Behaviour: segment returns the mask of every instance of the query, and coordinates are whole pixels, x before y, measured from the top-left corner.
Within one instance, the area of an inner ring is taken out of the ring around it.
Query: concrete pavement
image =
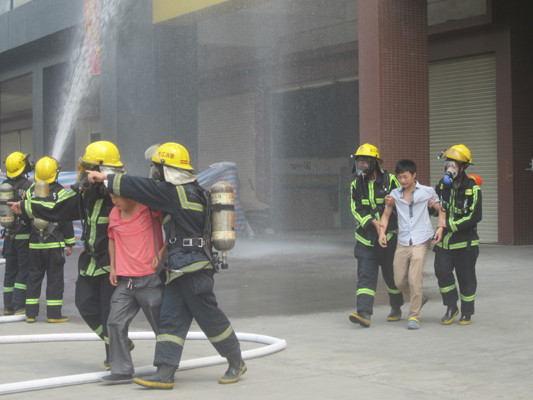
[[[445,311],[433,272],[433,252],[429,253],[424,275],[424,286],[431,299],[423,308],[420,331],[406,330],[408,305],[404,305],[404,317],[398,322],[385,322],[389,311],[385,285],[380,281],[371,328],[365,329],[348,321],[348,316],[355,308],[356,262],[353,256],[353,232],[335,231],[325,234],[298,234],[240,240],[230,255],[230,268],[217,275],[215,289],[221,307],[227,314],[237,332],[256,333],[285,339],[288,344],[284,351],[265,357],[246,361],[250,369],[236,385],[219,385],[217,381],[227,368],[223,365],[177,372],[174,391],[150,391],[135,385],[104,386],[98,383],[8,395],[12,399],[61,399],[106,397],[115,399],[132,398],[304,399],[531,399],[533,390],[533,321],[531,316],[533,269],[533,246],[514,247],[482,245],[477,267],[478,285],[475,314],[470,326],[459,326],[457,322],[443,327],[439,321]],[[0,384],[42,378],[101,371],[104,357],[103,345],[99,342],[57,343],[2,345],[2,371]],[[67,264],[66,279],[65,312],[72,320],[64,324],[48,324],[42,313],[35,324],[20,322],[0,325],[0,335],[19,335],[43,333],[90,332],[73,305],[76,259],[71,258]],[[136,366],[150,365],[153,359],[154,341],[137,341],[133,357]],[[210,344],[204,341],[188,341],[185,347],[184,360],[217,354]],[[138,315],[130,331],[145,331],[150,329],[143,315]],[[242,343],[243,349],[256,348],[258,344]]]

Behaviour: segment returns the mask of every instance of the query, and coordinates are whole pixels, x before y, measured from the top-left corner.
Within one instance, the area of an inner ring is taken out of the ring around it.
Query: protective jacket
[[[16,202],[21,201],[24,194],[32,185],[32,182],[28,181],[25,176],[22,174],[14,178],[8,178],[1,183],[9,183],[13,188],[13,192],[14,196],[13,201]],[[24,240],[29,239],[31,231],[31,224],[19,215],[15,214],[15,227],[13,231],[14,238],[18,240]]]
[[[72,222],[63,221],[58,223],[52,222],[45,231],[44,239],[41,237],[38,229],[32,224],[32,232],[29,245],[30,249],[45,249],[71,247],[75,245],[75,237]],[[56,202],[59,198],[63,197],[67,194],[65,188],[57,182],[52,182],[49,186],[50,193],[48,198],[39,200],[50,202]],[[30,187],[28,198],[34,199],[34,195],[35,183]]]
[[[482,203],[481,190],[474,180],[469,178],[463,173],[463,179],[457,188],[450,185],[445,185],[442,178],[436,186],[436,192],[441,200],[441,207],[445,208],[446,212],[446,227],[443,233],[443,240],[435,245],[446,250],[450,250],[463,248],[479,245],[479,237],[477,233],[477,224],[482,220]]]
[[[82,239],[85,247],[79,258],[78,265],[80,276],[97,276],[108,273],[110,269],[110,265],[108,249],[108,237],[107,232],[109,221],[109,214],[114,205],[106,189],[102,186],[96,186],[78,193],[67,191],[60,192],[56,202],[37,199],[32,199],[21,204],[22,215],[26,218],[40,218],[50,222],[72,221],[82,219],[84,220]]]
[[[359,225],[355,233],[355,238],[360,242],[368,246],[374,246],[379,236],[377,231],[372,224],[372,218],[380,221],[385,205],[385,196],[390,194],[392,190],[401,186],[394,176],[385,171],[383,174],[378,173],[377,177],[373,182],[369,182],[363,177],[357,178],[352,182],[351,189],[351,208],[354,216]],[[397,229],[397,218],[395,213],[391,213],[387,229],[387,239],[390,239]]]
[[[167,283],[184,274],[198,271],[204,269],[213,269],[206,254],[200,250],[189,251],[183,244],[183,233],[189,237],[202,237],[202,233],[205,223],[206,200],[201,187],[197,181],[181,185],[174,185],[168,182],[160,182],[151,178],[135,177],[118,174],[108,174],[108,189],[110,193],[134,200],[151,208],[160,210],[166,214],[163,221],[163,225],[168,244],[167,248],[170,252],[168,268],[176,272],[167,272]],[[172,229],[172,220],[178,225],[179,229]]]

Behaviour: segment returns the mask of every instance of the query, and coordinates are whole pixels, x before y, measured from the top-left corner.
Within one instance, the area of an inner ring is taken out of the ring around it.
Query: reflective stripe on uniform
[[[455,289],[456,289],[456,285],[454,284],[452,285],[447,287],[441,288],[440,287],[440,292],[442,293],[446,293],[451,291]]]
[[[30,249],[37,249],[35,250],[43,249],[62,248],[66,247],[64,242],[54,242],[52,243],[30,243],[29,246]]]
[[[120,191],[120,184],[122,176],[122,174],[116,174],[113,180],[113,193],[117,196],[121,196]]]
[[[184,339],[180,338],[180,337],[168,334],[160,334],[162,335],[157,335],[156,342],[172,342],[177,344],[183,347],[184,345]]]
[[[208,338],[211,343],[217,343],[222,341],[229,337],[233,331],[233,329],[231,325],[223,332],[223,333],[215,337],[210,337]]]
[[[39,298],[35,299],[28,299],[27,297],[26,301],[26,305],[32,305],[39,304]]]
[[[62,306],[63,303],[62,300],[47,300],[46,302],[47,306]]]
[[[177,185],[179,186],[176,186],[177,191],[180,201],[182,209],[186,209],[188,210],[204,212],[204,207],[202,204],[188,201],[185,189],[182,185]]]
[[[390,294],[398,294],[403,293],[399,290],[397,289],[392,289],[387,286],[387,289]]]
[[[98,328],[93,331],[99,336],[102,335],[103,331],[103,327],[101,326],[98,327]]]
[[[10,293],[14,291],[14,287],[3,287],[4,294],[5,293]]]
[[[181,276],[185,273],[190,273],[198,271],[204,269],[213,269],[213,266],[207,261],[200,261],[202,262],[197,262],[186,266],[182,268],[181,268],[175,272],[171,271],[172,272],[167,272],[167,283]],[[209,263],[208,267],[205,265]]]
[[[357,296],[364,294],[366,294],[375,297],[375,291],[366,288],[362,288],[357,290]]]
[[[28,240],[30,238],[30,234],[18,234],[15,236],[15,240]]]
[[[461,294],[461,300],[465,302],[470,302],[474,301],[475,297],[475,295],[469,296],[465,296]]]
[[[14,288],[17,289],[22,290],[26,290],[27,286],[24,284],[19,283],[15,283]]]

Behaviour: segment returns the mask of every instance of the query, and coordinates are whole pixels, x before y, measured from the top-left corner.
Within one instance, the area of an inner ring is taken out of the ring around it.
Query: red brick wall
[[[360,143],[368,142],[377,146],[384,161],[384,168],[393,172],[397,159],[410,158],[417,162],[420,182],[429,185],[429,89],[427,35],[427,0],[358,0],[360,101]]]

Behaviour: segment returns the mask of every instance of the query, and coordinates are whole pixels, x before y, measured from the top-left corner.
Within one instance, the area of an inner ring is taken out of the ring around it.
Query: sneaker
[[[17,308],[16,310],[15,308],[14,315],[25,315],[26,313],[26,312],[25,308]]]
[[[471,323],[471,316],[462,315],[459,321],[459,324],[462,325],[467,325]]]
[[[400,308],[391,308],[391,311],[387,318],[387,321],[391,322],[400,320],[401,316],[402,316],[402,312]]]
[[[359,312],[350,314],[349,318],[351,322],[358,324],[359,324],[363,327],[369,327],[371,323],[371,314],[368,312],[363,311]]]
[[[57,318],[48,318],[48,322],[51,323],[57,323],[68,322],[69,320],[69,318],[64,316],[61,316]]]
[[[101,382],[107,385],[128,384],[133,382],[133,376],[130,374],[125,375],[112,373],[101,378]]]
[[[27,323],[34,323],[36,322],[36,318],[34,317],[27,317],[26,320]]]
[[[410,318],[408,322],[407,327],[408,330],[418,330],[420,327],[419,321],[414,318]]]

